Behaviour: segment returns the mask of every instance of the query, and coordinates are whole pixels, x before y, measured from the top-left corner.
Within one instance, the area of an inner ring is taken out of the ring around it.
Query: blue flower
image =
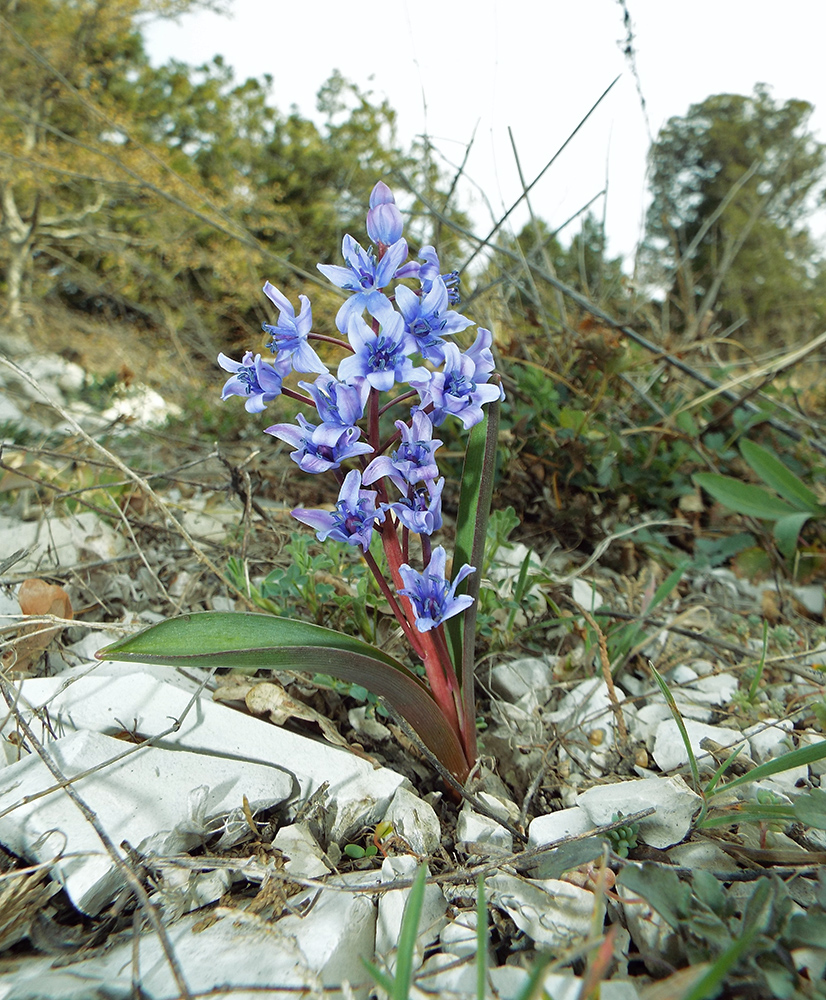
[[[463,330],[472,325],[472,321],[449,309],[448,291],[443,279],[438,275],[431,285],[430,290],[419,295],[407,287],[400,284],[395,290],[396,302],[404,318],[406,330],[415,338],[419,352],[428,360],[439,365],[444,361],[443,337]]]
[[[373,459],[365,469],[363,475],[363,483],[369,484],[383,477],[389,478],[403,494],[409,485],[437,478],[439,470],[434,457],[435,450],[443,443],[438,439],[432,439],[433,425],[428,415],[419,409],[413,410],[411,427],[400,420],[394,424],[400,432],[402,440],[397,450],[388,455],[380,455]]]
[[[367,214],[366,228],[370,239],[380,247],[387,247],[397,242],[401,238],[403,229],[403,222],[401,214],[396,206],[394,197],[390,189],[383,181],[379,181],[375,186],[370,196],[370,209]]]
[[[350,315],[347,334],[354,353],[343,359],[339,365],[338,376],[340,381],[351,383],[363,377],[375,389],[386,392],[397,382],[427,381],[431,374],[426,368],[414,366],[409,356],[416,351],[415,340],[405,332],[403,317],[394,310],[388,299],[380,293],[374,293],[365,300],[371,315],[380,322],[379,333],[374,332],[359,315]]]
[[[294,509],[291,516],[317,530],[317,539],[322,542],[329,538],[353,545],[361,545],[365,553],[369,548],[375,522],[384,520],[384,512],[376,509],[377,492],[361,489],[361,476],[358,470],[351,470],[344,479],[334,511],[328,511],[317,509]]]
[[[327,369],[313,348],[309,345],[308,338],[312,325],[312,315],[309,299],[303,295],[299,296],[302,306],[299,316],[295,316],[294,308],[287,298],[274,286],[268,280],[262,290],[280,311],[278,325],[263,324],[263,328],[272,338],[268,346],[278,360],[290,359],[292,367],[299,372],[328,373]]]
[[[436,481],[428,481],[425,486],[411,488],[408,496],[392,503],[381,504],[382,510],[393,512],[401,523],[411,531],[424,535],[431,535],[442,527],[441,500],[445,480],[443,476]]]
[[[467,595],[454,596],[458,584],[474,571],[474,567],[463,565],[452,584],[448,584],[445,576],[446,554],[442,545],[433,550],[430,562],[422,574],[405,563],[398,568],[405,586],[399,593],[410,598],[416,615],[415,624],[418,632],[424,632],[438,626],[445,620],[463,611],[473,603],[473,599]]]
[[[472,356],[467,352],[462,354],[454,343],[447,343],[444,348],[445,358],[444,370],[432,373],[428,383],[411,383],[420,393],[422,408],[432,404],[433,408],[430,414],[434,426],[440,426],[449,415],[458,416],[466,430],[483,420],[482,405],[502,397],[500,386],[484,383],[489,374],[483,370],[477,375],[478,355]],[[485,361],[480,361],[481,367],[485,368]]]
[[[418,277],[421,283],[423,294],[429,292],[437,278],[441,277],[447,287],[449,305],[458,305],[460,300],[459,287],[460,280],[458,271],[454,271],[440,274],[440,262],[435,248],[431,246],[421,248],[418,255],[425,263],[419,266]]]
[[[248,350],[240,363],[233,360],[221,352],[218,356],[218,361],[223,370],[234,373],[226,382],[222,391],[221,399],[225,400],[232,395],[246,396],[245,409],[249,412],[262,412],[265,408],[266,404],[281,394],[283,377],[290,372],[290,365],[278,362],[274,365],[262,360],[260,354],[253,356]]]
[[[366,380],[357,380],[358,384],[348,385],[338,381],[330,373],[318,376],[314,384],[299,380],[298,385],[306,389],[316,404],[317,412],[323,423],[343,427],[353,426],[363,415],[370,389]]]
[[[289,455],[304,472],[319,473],[338,468],[344,460],[360,455],[372,453],[373,449],[369,444],[357,441],[361,433],[359,428],[328,424],[315,425],[308,422],[300,413],[296,418],[299,426],[288,424],[275,424],[264,431],[292,445],[296,450]]]
[[[317,269],[335,285],[354,294],[341,306],[336,317],[337,328],[343,333],[348,333],[350,316],[361,314],[366,306],[369,294],[385,287],[395,278],[406,277],[417,273],[419,265],[414,263],[402,264],[408,257],[407,242],[401,238],[388,247],[378,262],[373,251],[366,251],[349,235],[345,235],[342,245],[342,253],[346,266],[317,264]]]

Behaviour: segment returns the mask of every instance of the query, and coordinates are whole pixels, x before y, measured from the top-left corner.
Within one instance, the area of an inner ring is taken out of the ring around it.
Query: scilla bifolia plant
[[[492,334],[481,328],[472,346],[463,352],[448,338],[473,324],[450,307],[458,304],[457,274],[442,275],[434,247],[422,247],[416,260],[410,260],[401,216],[388,185],[378,182],[371,195],[366,228],[373,247],[367,251],[348,234],[343,241],[344,266],[319,264],[320,272],[349,294],[335,318],[340,338],[312,332],[311,302],[302,294],[298,316],[289,300],[268,281],[263,290],[279,311],[278,323],[265,326],[274,360],[247,352],[239,363],[220,354],[220,365],[231,374],[221,397],[241,396],[248,411],[259,412],[279,396],[288,396],[317,411],[314,423],[299,414],[295,423],[274,423],[265,431],[292,446],[291,458],[303,472],[335,476],[340,490],[333,510],[295,509],[292,516],[316,530],[318,540],[334,539],[360,548],[410,646],[423,665],[427,681],[386,652],[356,638],[309,623],[260,614],[206,612],[168,620],[102,650],[100,658],[173,664],[192,663],[318,671],[360,684],[386,699],[454,776],[463,782],[476,758],[476,724],[473,684],[476,603],[491,494],[501,387],[493,377]],[[436,427],[456,419],[469,431],[451,572],[445,548],[433,540],[442,525],[441,498],[445,480],[438,475]],[[334,376],[312,346],[314,340],[334,345],[343,354]],[[386,580],[371,549],[382,544],[390,577]],[[315,378],[297,381],[298,390],[284,384],[291,371]],[[399,282],[404,278],[419,284],[415,289]]]

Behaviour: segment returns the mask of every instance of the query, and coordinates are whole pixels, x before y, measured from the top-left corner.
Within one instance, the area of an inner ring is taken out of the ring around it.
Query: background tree
[[[807,335],[823,322],[826,305],[823,297],[822,260],[807,225],[807,216],[822,195],[826,149],[806,128],[813,107],[804,101],[775,102],[763,84],[750,96],[719,94],[691,107],[685,117],[671,118],[650,151],[652,201],[647,214],[645,242],[641,257],[643,277],[668,289],[672,323],[690,340],[708,327],[713,316],[717,329],[728,333],[747,322],[751,336],[795,338]]]
[[[216,350],[264,342],[254,330],[267,315],[259,289],[266,277],[290,291],[295,272],[308,273],[324,288],[316,305],[332,317],[339,300],[315,270],[317,260],[330,258],[348,228],[358,237],[363,229],[363,206],[377,177],[407,176],[415,186],[439,182],[415,154],[398,148],[393,111],[334,74],[319,94],[320,125],[276,110],[269,77],[239,81],[220,57],[195,69],[177,61],[153,68],[144,51],[139,26],[147,16],[213,5],[207,0],[0,0],[0,280],[4,281],[10,322],[19,326],[27,303],[44,300],[140,322],[145,328],[179,336],[187,354],[201,354],[212,363]],[[413,243],[422,223],[413,218]]]

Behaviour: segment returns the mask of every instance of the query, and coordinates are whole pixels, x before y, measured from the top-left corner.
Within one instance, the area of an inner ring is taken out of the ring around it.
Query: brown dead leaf
[[[18,600],[23,614],[35,616],[48,615],[69,619],[73,618],[73,610],[69,596],[62,587],[49,584],[40,578],[31,578],[24,581],[20,586],[18,593]]]
[[[340,735],[331,722],[315,710],[291,697],[278,685],[268,682],[263,682],[253,686],[246,695],[245,701],[250,712],[256,715],[262,715],[269,713],[271,721],[277,725],[281,725],[290,718],[312,722],[318,725],[327,740],[337,746],[348,746],[346,740]]]
[[[329,742],[339,746],[350,746],[338,732],[329,720],[307,705],[290,697],[280,685],[266,681],[259,682],[235,675],[224,678],[213,694],[213,700],[222,702],[243,701],[252,715],[269,715],[272,722],[277,725],[281,725],[290,718],[316,723]]]
[[[62,587],[50,584],[40,578],[29,578],[21,584],[17,595],[21,610],[24,615],[37,617],[47,615],[68,619],[73,619],[73,610],[70,598]],[[42,624],[22,625],[18,637],[9,644],[2,657],[3,666],[13,666],[16,671],[28,671],[55,637],[62,630],[62,626],[51,626]]]

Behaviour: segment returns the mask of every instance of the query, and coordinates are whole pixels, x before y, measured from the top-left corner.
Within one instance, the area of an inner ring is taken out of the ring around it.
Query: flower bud
[[[395,204],[394,197],[390,189],[382,180],[375,185],[370,197],[370,208],[367,214],[367,232],[372,242],[378,245],[389,246],[401,239],[403,228],[403,222],[401,214]]]

